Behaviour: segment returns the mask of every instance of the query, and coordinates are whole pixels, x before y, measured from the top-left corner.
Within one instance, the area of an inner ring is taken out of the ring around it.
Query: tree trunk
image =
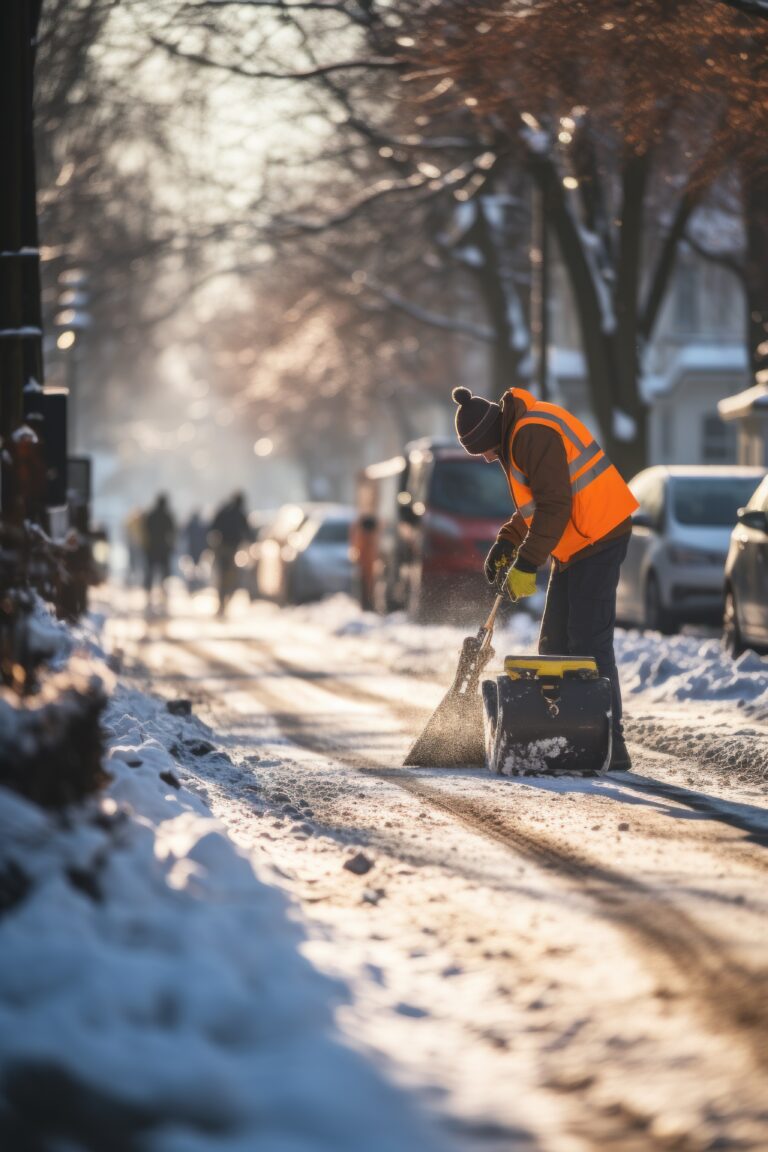
[[[600,303],[582,241],[557,172],[551,162],[536,156],[531,159],[532,176],[540,188],[550,211],[550,219],[570,281],[579,322],[586,368],[587,384],[594,413],[601,430],[602,443],[610,453],[612,446],[613,411],[615,382],[612,376],[611,365],[612,352],[610,324]]]
[[[747,302],[747,344],[751,370],[755,373],[768,368],[768,171],[757,172],[751,167],[742,168],[742,195],[746,236],[745,283]]]
[[[40,12],[40,0],[6,0],[0,7],[0,107],[5,111],[0,120],[0,157],[4,174],[0,184],[0,290],[0,437],[5,445],[24,419],[24,387],[32,377],[42,384],[42,343],[33,128],[33,85],[34,43]],[[2,491],[2,511],[7,516],[22,520],[27,513],[24,493],[17,490],[17,479],[4,456]]]
[[[516,333],[511,322],[509,292],[515,290],[513,285],[506,284],[504,271],[499,258],[502,245],[485,213],[481,196],[476,200],[476,214],[474,223],[467,235],[467,241],[477,247],[482,256],[482,264],[475,270],[489,323],[495,336],[491,354],[491,392],[494,399],[499,398],[508,388],[522,385],[519,369],[522,357],[515,343]]]

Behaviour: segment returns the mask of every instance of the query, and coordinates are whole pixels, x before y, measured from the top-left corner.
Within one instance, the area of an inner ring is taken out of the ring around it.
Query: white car
[[[289,602],[303,603],[341,592],[352,593],[353,568],[350,550],[350,532],[355,516],[354,509],[343,506],[330,507],[310,514],[304,523],[288,540],[283,551]]]
[[[737,521],[738,509],[746,505],[766,470],[755,466],[695,466],[655,466],[638,473],[629,484],[640,506],[634,517],[627,557],[622,566],[617,596],[617,619],[621,622],[672,634],[684,622],[715,622],[723,617],[724,568],[732,530]]]

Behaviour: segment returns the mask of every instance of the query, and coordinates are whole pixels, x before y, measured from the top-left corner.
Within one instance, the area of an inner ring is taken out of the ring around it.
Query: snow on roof
[[[768,416],[768,373],[762,372],[758,374],[759,382],[752,387],[733,396],[725,398],[718,403],[718,411],[721,418],[726,421],[739,419],[750,414],[758,413]],[[761,377],[767,378],[760,381]]]
[[[586,373],[584,355],[579,349],[552,347],[549,351],[549,361],[550,369],[554,376],[558,378],[566,377],[579,379],[585,377]]]
[[[725,465],[653,465],[643,472],[662,474],[674,477],[706,478],[722,476],[738,478],[761,477],[765,475],[766,470],[763,466],[749,465],[738,465],[729,464]]]
[[[686,376],[700,374],[729,373],[736,374],[747,371],[749,365],[746,348],[743,343],[709,343],[702,342],[683,345],[679,348],[666,371],[662,373],[646,373],[641,380],[641,392],[646,403],[650,403],[657,397],[673,390]]]

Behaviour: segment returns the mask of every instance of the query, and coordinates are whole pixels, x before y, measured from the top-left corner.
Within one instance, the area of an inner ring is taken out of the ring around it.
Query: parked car
[[[738,510],[738,523],[731,533],[730,546],[725,567],[725,593],[723,623],[723,644],[733,656],[737,656],[748,646],[768,650],[768,477],[765,477],[744,507]]]
[[[258,570],[262,543],[275,521],[276,515],[275,510],[269,511],[259,509],[251,511],[248,515],[248,520],[250,531],[250,540],[244,543],[236,557],[236,562],[241,570],[241,585],[248,593],[252,601],[259,597],[258,582]]]
[[[399,511],[398,496],[404,490],[407,465],[404,455],[369,466],[358,475],[356,516],[350,534],[350,548],[353,565],[353,591],[364,609],[385,613],[401,606],[403,598],[398,576],[399,566],[397,556],[399,545],[398,527]]]
[[[353,510],[343,505],[307,503],[284,505],[258,542],[258,563],[256,571],[256,585],[258,595],[281,604],[297,603],[341,591],[352,591],[352,568],[349,552],[349,532],[354,516]]]
[[[350,555],[350,531],[354,518],[354,509],[344,506],[330,507],[311,512],[301,527],[290,536],[283,549],[283,564],[286,570],[286,599],[292,603],[304,603],[342,592],[350,593],[352,589],[352,561]]]
[[[282,551],[291,535],[297,532],[308,516],[308,507],[297,504],[286,504],[279,509],[271,522],[261,532],[253,557],[255,568],[255,594],[259,597],[285,603],[287,599],[286,572],[283,563]]]
[[[746,503],[765,472],[761,467],[703,466],[655,466],[638,473],[629,484],[640,505],[633,517],[633,527],[626,559],[622,567],[617,596],[617,618],[622,622],[672,634],[684,622],[713,622],[721,619],[723,608],[724,570],[731,532],[736,522],[738,509]]]
[[[375,553],[371,573],[373,606],[379,611],[405,610],[418,619],[450,618],[470,606],[487,601],[487,590],[482,573],[483,562],[501,524],[512,515],[514,507],[503,469],[467,454],[452,441],[425,439],[407,444],[404,455],[366,469],[360,478],[358,493],[358,528],[365,517],[368,531],[376,534]],[[362,574],[358,585],[365,586]]]

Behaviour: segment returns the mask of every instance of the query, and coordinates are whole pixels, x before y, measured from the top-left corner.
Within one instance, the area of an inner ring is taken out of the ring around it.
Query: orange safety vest
[[[569,467],[572,499],[571,515],[564,532],[552,554],[558,561],[566,562],[577,552],[601,539],[633,513],[639,505],[629,488],[584,424],[562,407],[537,400],[529,391],[516,387],[510,391],[526,404],[527,412],[515,425],[512,433],[507,474],[512,495],[518,510],[530,528],[536,505],[528,479],[514,461],[514,442],[521,428],[535,424],[551,428],[559,434],[563,442]]]

